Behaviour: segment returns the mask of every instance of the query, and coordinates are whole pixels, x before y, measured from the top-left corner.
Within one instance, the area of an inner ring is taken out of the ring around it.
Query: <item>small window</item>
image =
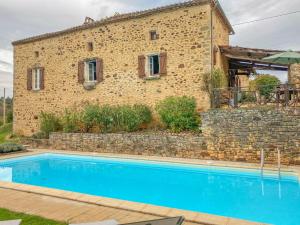
[[[39,57],[39,52],[37,51],[35,51],[34,54],[36,58]]]
[[[149,71],[149,75],[151,76],[155,76],[159,75],[160,69],[159,55],[158,54],[156,55],[152,55],[148,56]]]
[[[160,37],[159,36],[156,31],[150,31],[150,39],[152,40],[156,40]]]
[[[32,71],[32,89],[35,90],[40,90],[40,80],[41,72],[40,68],[34,68]]]
[[[85,80],[89,82],[93,82],[97,80],[96,71],[96,60],[89,60],[91,61],[86,61],[85,64]]]
[[[88,41],[87,46],[88,51],[93,51],[93,42],[89,42]]]

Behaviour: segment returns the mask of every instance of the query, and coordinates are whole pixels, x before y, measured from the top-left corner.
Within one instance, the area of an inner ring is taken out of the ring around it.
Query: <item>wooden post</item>
[[[289,85],[287,84],[284,85],[285,88],[284,89],[285,107],[288,107],[289,103]]]
[[[233,90],[234,94],[234,108],[238,108],[238,87],[234,87],[234,92]]]
[[[4,87],[4,91],[3,106],[3,125],[7,124],[6,123],[6,90]]]

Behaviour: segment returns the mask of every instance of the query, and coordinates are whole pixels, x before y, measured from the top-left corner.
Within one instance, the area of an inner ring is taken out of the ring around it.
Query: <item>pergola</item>
[[[227,58],[229,65],[230,86],[235,86],[236,78],[239,75],[245,75],[249,76],[256,73],[256,70],[268,70],[285,71],[289,70],[288,66],[284,65],[267,63],[268,62],[263,61],[263,58],[280,53],[285,51],[278,50],[262,49],[248,48],[228,46],[219,46],[220,51],[223,56]]]

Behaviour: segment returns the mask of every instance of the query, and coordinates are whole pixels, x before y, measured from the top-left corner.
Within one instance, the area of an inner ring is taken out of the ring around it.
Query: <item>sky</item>
[[[13,57],[11,42],[17,40],[36,35],[60,30],[82,24],[86,15],[97,20],[114,14],[141,10],[174,3],[183,2],[178,0],[71,0],[14,0],[4,1],[0,1],[0,94],[3,87],[8,88],[10,95],[12,91]],[[234,27],[236,34],[231,36],[230,45],[237,46],[259,48],[265,48],[290,50],[300,50],[300,30],[299,25],[300,17],[300,13],[264,21],[252,23]],[[219,0],[232,25],[244,22],[294,11],[300,10],[300,0],[294,0],[282,1],[274,0]],[[277,74],[284,82],[285,76]]]

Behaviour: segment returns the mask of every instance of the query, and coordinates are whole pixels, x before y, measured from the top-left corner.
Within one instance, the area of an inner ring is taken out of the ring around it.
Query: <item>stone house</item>
[[[205,84],[204,74],[209,74],[214,67],[227,71],[226,59],[222,56],[217,46],[229,44],[229,35],[234,32],[219,3],[213,0],[193,0],[148,10],[125,14],[119,14],[97,21],[87,18],[83,25],[52,33],[45,34],[13,42],[14,52],[14,121],[13,128],[16,133],[29,136],[38,131],[39,127],[39,121],[38,117],[41,111],[60,113],[67,108],[81,105],[87,102],[102,104],[128,104],[143,103],[153,107],[159,101],[168,96],[192,96],[196,98],[199,111],[210,108],[210,99],[204,88]]]

